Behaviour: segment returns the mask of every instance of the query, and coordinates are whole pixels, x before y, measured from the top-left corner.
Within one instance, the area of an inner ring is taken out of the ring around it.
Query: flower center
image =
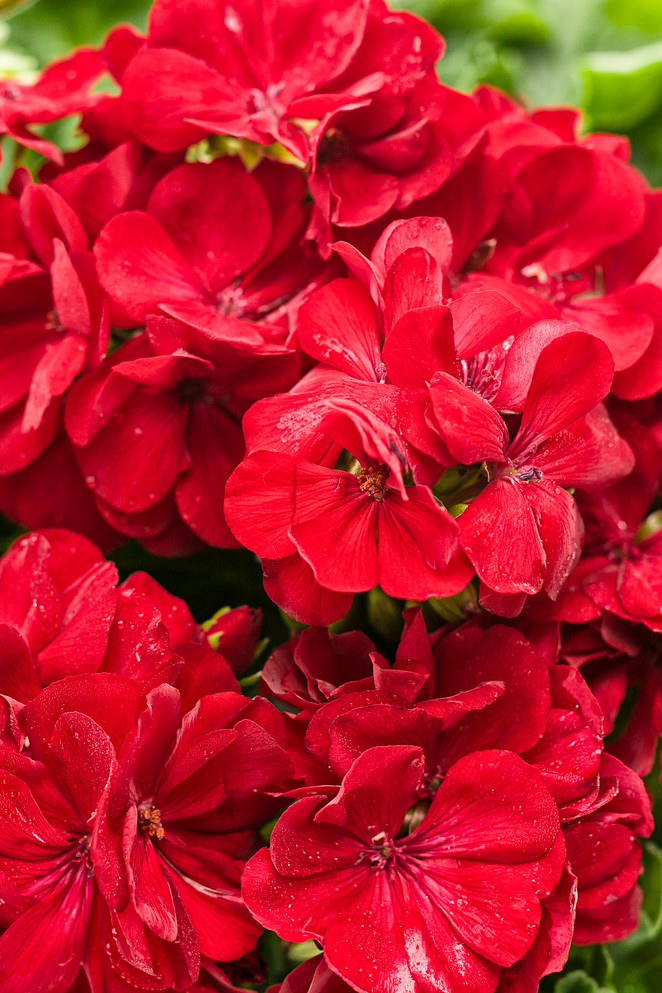
[[[81,838],[78,844],[73,857],[74,861],[82,863],[86,870],[88,875],[94,875],[94,868],[90,854],[90,850],[91,836],[88,836]]]
[[[489,402],[493,400],[499,392],[506,358],[515,337],[511,336],[502,342],[490,349],[482,351],[467,359],[460,360],[460,372],[461,380],[472,390]]]
[[[350,149],[349,141],[346,135],[337,129],[331,128],[325,134],[320,144],[318,152],[318,161],[323,165],[340,161],[349,155]]]
[[[563,272],[550,272],[541,264],[536,262],[524,267],[520,272],[520,279],[527,287],[556,306],[563,306],[569,304],[573,297],[583,295],[596,293],[599,272],[592,278],[588,275],[574,270]]]
[[[207,385],[204,379],[196,377],[190,377],[181,380],[177,385],[177,391],[180,399],[186,402],[193,402],[201,400],[207,395]]]
[[[250,93],[252,105],[252,112],[257,114],[266,113],[272,114],[277,117],[281,116],[285,108],[280,98],[282,92],[284,88],[284,82],[270,84],[263,90],[256,88],[251,89]]]
[[[56,310],[54,309],[47,314],[46,321],[46,329],[50,331],[54,331],[59,333],[64,332],[64,328],[60,321]]]
[[[139,828],[150,837],[155,838],[159,841],[164,838],[164,830],[161,824],[161,810],[150,807],[139,808],[138,815],[138,820]]]
[[[524,460],[520,461],[515,458],[505,470],[499,473],[502,479],[512,482],[529,483],[538,481],[543,479],[544,474],[542,470]]]
[[[357,860],[357,864],[367,861],[374,867],[380,869],[384,869],[394,856],[394,850],[390,839],[383,830],[371,838],[371,848],[362,850]]]
[[[386,481],[390,473],[389,467],[382,465],[374,465],[362,470],[358,477],[359,486],[360,490],[379,502],[383,501],[386,488]]]

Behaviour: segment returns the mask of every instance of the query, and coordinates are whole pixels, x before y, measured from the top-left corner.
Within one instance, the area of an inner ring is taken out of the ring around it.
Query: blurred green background
[[[413,10],[434,24],[447,39],[447,52],[439,67],[442,81],[468,91],[482,81],[502,88],[530,107],[546,104],[572,104],[582,108],[585,130],[612,131],[630,136],[634,160],[653,185],[662,185],[662,0],[391,0],[393,5]],[[0,0],[0,74],[26,74],[82,44],[99,44],[112,26],[125,20],[144,30],[150,3],[143,0]],[[575,950],[563,976],[544,979],[540,993],[660,993],[662,989],[662,850],[651,843],[646,846],[642,924],[636,934],[621,944]],[[114,553],[123,577],[135,568],[146,568],[171,591],[186,597],[200,621],[223,603],[260,603],[268,613],[265,628],[274,643],[284,640],[286,630],[276,608],[264,598],[257,561],[245,551],[230,555],[212,550],[182,561],[152,558],[131,545]],[[656,843],[662,846],[662,795],[657,767],[647,782],[656,799]],[[355,624],[373,633],[370,598],[357,598]]]

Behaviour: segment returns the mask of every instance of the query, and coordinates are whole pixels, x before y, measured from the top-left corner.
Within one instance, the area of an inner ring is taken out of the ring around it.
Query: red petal
[[[281,558],[292,554],[295,548],[288,534],[294,517],[294,497],[297,462],[292,456],[282,453],[258,451],[246,457],[227,482],[225,508],[226,519],[232,531],[241,543],[263,558]]]
[[[574,321],[587,331],[602,340],[609,348],[614,359],[616,372],[630,368],[645,354],[653,338],[655,323],[653,317],[646,312],[650,295],[656,304],[657,291],[651,291],[646,285],[634,285],[615,293],[600,297],[578,298],[563,313],[564,318]]]
[[[288,616],[301,623],[328,625],[343,617],[351,607],[353,594],[339,593],[329,590],[318,584],[308,563],[298,553],[276,560],[263,559],[264,586],[268,596],[283,609]]]
[[[34,660],[26,641],[16,628],[0,623],[0,658],[2,658],[2,667],[0,671],[0,693],[20,702],[26,702],[34,697],[41,689],[41,685],[37,679]]]
[[[136,211],[130,211],[113,218],[103,229],[95,245],[95,253],[100,282],[113,300],[124,308],[131,318],[143,322],[148,314],[158,312],[161,303],[209,304],[207,294],[199,279],[180,253],[159,222],[148,214]]]
[[[549,343],[542,351],[537,362],[525,404],[520,428],[508,452],[514,459],[517,453],[523,454],[559,432],[594,408],[608,394],[613,377],[613,360],[606,346],[599,340],[583,333],[570,333]]]
[[[412,248],[421,248],[435,260],[439,269],[444,272],[450,267],[453,245],[451,231],[443,217],[414,217],[393,222],[386,228],[376,243],[372,253],[373,261],[387,274],[400,255]]]
[[[503,462],[508,441],[508,433],[503,419],[490,404],[468,387],[446,373],[440,372],[435,374],[430,385],[430,393],[435,419],[442,437],[452,455],[460,463],[466,465],[484,461]]]
[[[604,487],[628,475],[634,467],[634,455],[629,445],[618,433],[601,403],[583,418],[543,444],[535,454],[535,465],[548,477],[565,487],[578,486],[590,490]]]
[[[308,561],[319,583],[337,592],[353,593],[370,589],[378,584],[377,533],[379,510],[378,502],[360,492],[357,478],[343,472],[339,472],[301,463],[296,467],[295,504],[291,537],[300,554]]]
[[[139,387],[124,406],[121,417],[114,418],[78,454],[88,487],[118,509],[129,512],[137,512],[153,506],[169,491],[179,475],[183,457],[183,443],[186,429],[187,409],[173,394]]]
[[[355,848],[362,842],[367,845],[371,844],[373,836],[381,831],[393,840],[402,826],[405,815],[412,802],[424,771],[424,762],[421,748],[405,745],[388,745],[369,748],[356,759],[343,780],[341,788],[335,799],[324,806],[315,817],[316,824],[333,824],[353,834],[352,844]]]
[[[183,519],[193,532],[210,544],[223,547],[234,547],[237,543],[226,523],[223,513],[223,505],[226,481],[240,461],[244,452],[243,438],[239,426],[221,409],[208,404],[195,404],[191,410],[187,432],[187,449],[191,463],[190,467],[177,483],[175,494],[177,505]]]
[[[171,884],[166,866],[158,856],[151,839],[143,835],[134,839],[130,856],[132,898],[138,913],[148,926],[157,936],[165,941],[172,942],[177,938],[177,920],[171,892]],[[123,844],[127,842],[127,831],[125,826]],[[135,830],[135,809],[133,815],[133,828]]]
[[[461,534],[460,542],[480,577],[493,591],[500,593],[536,593],[542,588],[545,574],[546,559],[535,516],[522,488],[518,483],[496,478],[474,500],[458,519]]]
[[[441,306],[410,310],[398,319],[384,342],[383,356],[390,382],[397,386],[422,386],[429,382],[438,371],[457,378],[458,374],[457,358],[453,334],[453,323],[449,309]]]
[[[130,63],[123,77],[123,102],[129,124],[139,137],[147,144],[160,151],[169,152],[185,148],[199,140],[211,129],[192,124],[190,120],[200,116],[211,117],[218,113],[219,129],[241,110],[241,102],[228,100],[228,80],[201,60],[175,48],[155,49],[143,48]],[[197,20],[192,11],[190,16]]]
[[[448,771],[421,826],[409,836],[406,846],[408,852],[421,854],[423,850],[450,858],[475,859],[516,864],[537,860],[546,854],[555,842],[559,829],[557,805],[539,773],[514,753],[498,750],[472,753],[459,759]]]
[[[234,960],[250,951],[255,945],[262,931],[261,926],[257,924],[238,896],[233,898],[221,893],[216,893],[201,886],[195,886],[181,876],[173,874],[173,882],[178,891],[195,931],[201,953],[215,960],[226,961]]]
[[[546,560],[544,588],[551,599],[555,599],[580,557],[584,531],[584,526],[576,504],[572,496],[552,482],[543,479],[529,484],[525,484],[524,495],[533,512]]]
[[[63,790],[75,804],[84,824],[91,823],[98,809],[102,793],[108,785],[115,766],[115,752],[109,737],[89,716],[79,713],[64,713],[55,724],[49,746],[58,761]]]
[[[383,291],[384,296],[385,324],[387,328],[391,326],[409,311],[427,307],[439,306],[444,303],[443,274],[436,260],[423,248],[409,248],[404,254],[398,257],[388,272]]]
[[[498,394],[494,400],[494,405],[501,410],[521,411],[524,407],[538,360],[542,351],[548,344],[569,333],[576,333],[576,327],[559,320],[540,320],[528,327],[516,337],[509,351],[504,365],[501,383]]]
[[[337,279],[317,290],[299,309],[297,333],[301,346],[308,354],[357,378],[373,382],[378,379],[378,371],[381,365],[380,344],[380,331],[377,324],[375,307],[367,290],[357,281],[346,279]]]
[[[185,164],[168,173],[155,187],[148,202],[148,210],[172,237],[183,257],[213,295],[257,262],[267,246],[271,235],[271,218],[268,203],[258,183],[239,161],[224,157],[207,164],[197,163]]]
[[[478,714],[467,713],[463,716],[461,736],[449,729],[448,738],[454,753],[458,746],[475,750],[498,746],[519,753],[535,745],[545,731],[550,705],[548,666],[523,635],[508,626],[496,625],[484,631],[464,625],[437,643],[434,649],[434,697],[447,697],[472,688],[485,681],[501,681],[506,688],[498,698]],[[512,716],[517,713],[527,718],[515,721]]]
[[[450,305],[458,357],[462,359],[491,348],[518,331],[521,321],[520,311],[499,293],[488,291],[475,291],[466,294],[452,301]]]
[[[3,993],[65,993],[71,986],[82,965],[88,936],[93,888],[82,867],[67,885],[64,881],[21,916],[0,938],[0,983]]]
[[[458,527],[446,510],[438,505],[427,488],[417,486],[406,488],[407,501],[394,492],[389,492],[380,507],[377,566],[379,584],[388,595],[408,599],[423,600],[430,596],[451,596],[465,587],[473,575],[473,570],[462,554],[456,555],[458,548]]]

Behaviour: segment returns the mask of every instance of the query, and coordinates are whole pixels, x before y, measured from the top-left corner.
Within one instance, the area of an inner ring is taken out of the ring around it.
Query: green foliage
[[[657,42],[626,52],[600,52],[587,55],[583,67],[584,95],[583,104],[588,128],[592,130],[629,130],[651,116],[662,103],[662,42]]]
[[[596,980],[589,976],[582,970],[578,970],[566,975],[555,984],[555,993],[611,993],[608,989],[599,985]]]
[[[69,52],[73,47],[81,45],[99,45],[110,29],[118,23],[128,22],[144,30],[150,3],[146,0],[54,0],[38,0],[27,8],[21,7],[10,20],[11,42],[14,49],[34,55],[41,65]]]

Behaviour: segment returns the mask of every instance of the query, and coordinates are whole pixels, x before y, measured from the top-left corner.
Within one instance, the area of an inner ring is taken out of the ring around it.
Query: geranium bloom
[[[524,957],[501,971],[499,990],[532,990],[542,975],[562,967],[573,931],[577,885],[581,909],[592,921],[594,939],[632,930],[639,897],[635,881],[640,849],[632,835],[650,832],[649,805],[640,779],[602,752],[602,715],[586,685],[570,667],[552,664],[555,656],[551,643],[538,651],[521,633],[499,624],[482,630],[475,621],[428,638],[419,611],[407,611],[405,631],[392,669],[356,631],[335,637],[315,628],[305,632],[287,651],[279,650],[265,668],[265,682],[279,698],[302,709],[288,720],[291,752],[299,775],[304,779],[311,810],[297,805],[306,817],[305,837],[321,843],[316,827],[327,828],[325,815],[318,816],[319,795],[336,798],[330,806],[339,807],[351,795],[354,809],[369,810],[375,799],[368,782],[350,792],[347,782],[360,759],[404,747],[420,749],[422,768],[403,828],[395,837],[393,875],[404,862],[398,859],[398,842],[423,829],[440,791],[461,762],[477,755],[517,754],[536,772],[555,801],[562,830],[571,834],[578,866],[570,860],[535,916],[537,935]],[[357,987],[349,954],[336,943],[337,930],[345,925],[346,903],[335,922],[321,889],[341,887],[342,900],[354,900],[342,839],[325,838],[321,859],[302,854],[311,864],[307,873],[286,866],[294,833],[287,818],[296,816],[289,810],[283,818],[283,834],[273,833],[272,867],[265,873],[266,853],[247,868],[247,892],[257,892],[261,902],[272,883],[279,898],[302,893],[301,929],[308,933],[305,915],[333,929],[333,951],[324,955],[334,971]],[[619,835],[619,855],[612,860],[601,856],[592,873],[585,861],[589,837],[604,832]],[[346,655],[353,647],[361,663],[354,679],[347,678]],[[610,905],[610,872],[614,888],[625,898]],[[337,880],[316,873],[333,869],[334,858],[338,864]],[[294,914],[286,909],[283,927],[293,926]],[[446,913],[438,890],[438,913]],[[384,961],[384,983],[388,982],[388,959]],[[304,883],[311,885],[310,897],[304,895]],[[382,911],[374,909],[375,928]]]
[[[117,570],[113,564],[104,560],[99,550],[84,538],[71,532],[55,531],[35,533],[16,542],[0,561],[0,618],[3,634],[2,664],[0,668],[0,692],[22,703],[32,699],[43,685],[66,675],[99,668],[107,649],[109,633],[117,607]]]
[[[606,732],[613,731],[622,705],[628,692],[637,694],[634,705],[618,735],[610,739],[608,749],[641,776],[647,775],[654,765],[659,737],[662,733],[662,636],[639,623],[624,620],[608,613],[592,623],[565,625],[562,651],[564,659],[579,668],[599,701],[604,714]]]
[[[119,588],[116,565],[105,560],[98,548],[78,534],[57,528],[33,533],[17,540],[0,561],[0,691],[16,709],[35,698],[42,688],[66,677],[95,672],[112,672],[144,683],[173,666],[181,668],[181,658],[172,649],[199,636],[187,605],[144,574],[134,572]]]
[[[294,3],[243,4],[227,9],[212,0],[196,0],[183,11],[169,0],[157,0],[151,11],[147,42],[128,66],[123,77],[123,99],[129,123],[141,140],[163,151],[183,148],[210,133],[229,134],[266,144],[278,141],[306,162],[309,137],[300,125],[301,119],[321,119],[333,109],[383,99],[385,113],[400,115],[401,105],[414,84],[428,72],[443,49],[443,41],[426,23],[407,13],[391,13],[380,0],[336,0],[322,11],[313,0]]]
[[[557,809],[539,774],[509,751],[479,751],[458,760],[447,772],[420,824],[405,820],[419,794],[424,768],[421,749],[395,745],[368,749],[351,766],[336,797],[328,803],[318,797],[304,798],[284,813],[273,831],[271,852],[264,849],[246,866],[242,887],[246,902],[257,918],[289,940],[320,939],[330,966],[358,991],[390,990],[395,977],[402,990],[451,990],[494,991],[502,971],[526,955],[535,938],[540,916],[540,900],[550,894],[560,877],[564,854]]]
[[[662,464],[662,454],[656,440],[646,426],[617,410],[615,415],[621,431],[635,453],[635,465],[632,472],[623,480],[595,493],[581,495],[579,501],[580,510],[587,523],[587,542],[577,579],[568,583],[579,588],[579,598],[586,595],[600,611],[606,610],[624,619],[641,623],[655,631],[662,631],[660,568],[662,549],[662,535],[657,528],[655,516],[647,526],[646,516],[658,491]],[[577,597],[568,596],[559,616],[574,621],[572,603]]]
[[[287,331],[287,306],[321,271],[321,262],[299,248],[308,214],[302,205],[306,189],[298,169],[266,160],[251,175],[238,160],[222,158],[210,163],[187,163],[173,170],[157,183],[148,200],[146,211],[125,211],[108,221],[94,247],[100,281],[117,307],[116,322],[128,327],[143,323],[149,315],[165,313],[199,329],[205,336],[258,352],[281,352]]]
[[[637,925],[642,896],[637,882],[641,869],[641,852],[638,846],[632,844],[632,833],[647,835],[654,829],[648,798],[641,779],[614,757],[605,752],[601,764],[601,791],[594,812],[566,825],[564,829],[568,856],[578,881],[577,913],[574,940],[581,944],[622,939],[633,931]]]
[[[97,372],[80,380],[71,391],[66,411],[67,427],[87,484],[97,499],[100,511],[119,532],[138,537],[154,547],[179,551],[197,547],[196,535],[213,544],[230,547],[236,544],[223,519],[222,506],[224,483],[243,455],[240,416],[256,396],[292,381],[298,369],[298,359],[293,353],[255,355],[231,349],[226,343],[208,340],[175,321],[164,318],[150,318],[146,333],[126,343],[109,357]]]
[[[99,811],[116,767],[115,751],[138,717],[141,692],[138,684],[118,676],[103,674],[55,683],[20,713],[23,729],[29,735],[32,758],[0,751],[2,810],[0,868],[22,898],[19,914],[0,938],[2,987],[12,993],[65,993],[83,966],[94,991],[114,988],[117,973],[131,986],[184,989],[195,980],[199,966],[199,953],[193,931],[180,904],[176,910],[178,940],[162,940],[143,923],[132,906],[120,917],[109,907],[100,890],[96,846],[101,821]]]
[[[270,588],[271,597],[301,620],[314,621],[341,616],[348,607],[353,593],[379,585],[390,595],[423,599],[430,595],[444,595],[460,591],[471,577],[471,568],[458,550],[456,525],[446,510],[437,504],[427,486],[404,487],[397,457],[397,442],[382,438],[375,432],[371,443],[372,451],[362,453],[355,472],[329,468],[280,452],[254,452],[244,460],[227,483],[226,516],[238,540],[267,560],[285,560],[286,569],[292,556],[299,555],[312,569],[317,587],[318,606],[311,595],[302,603],[298,586],[281,575],[282,593]],[[389,465],[375,461],[379,444]],[[350,596],[327,598],[320,589]]]
[[[66,991],[82,966],[94,993],[113,989],[122,980],[127,989],[188,989],[197,977],[201,951],[214,959],[233,959],[253,948],[260,930],[239,899],[239,878],[244,861],[257,847],[254,827],[271,815],[276,801],[264,795],[290,773],[291,763],[277,739],[283,736],[281,716],[263,700],[250,701],[231,689],[233,678],[222,661],[211,665],[203,650],[169,672],[179,686],[157,685],[146,697],[139,681],[108,673],[69,677],[43,690],[17,714],[21,731],[29,738],[30,758],[11,749],[0,751],[4,820],[0,852],[0,867],[13,898],[13,922],[0,940],[0,947],[8,952],[0,967],[4,988],[15,992]],[[34,947],[32,935],[42,932],[54,936]],[[16,796],[24,818],[15,818]]]
[[[579,557],[583,529],[576,505],[564,486],[595,487],[626,475],[632,466],[632,453],[597,403],[607,394],[613,373],[613,362],[604,344],[583,333],[568,333],[550,342],[540,353],[534,368],[528,370],[529,386],[522,391],[526,398],[519,429],[511,442],[505,420],[477,393],[442,371],[434,375],[429,388],[435,425],[451,454],[463,465],[488,462],[488,485],[471,501],[459,520],[463,546],[487,587],[500,593],[534,593],[543,588],[554,599]],[[508,408],[504,382],[494,403]],[[511,377],[510,388],[514,380],[527,381],[527,370],[512,364],[520,375]]]
[[[61,398],[81,370],[95,368],[105,353],[109,332],[108,315],[88,248],[88,240],[77,216],[54,189],[28,184],[17,202],[5,195],[0,206],[4,221],[2,277],[0,281],[0,310],[4,319],[0,341],[0,359],[5,387],[0,405],[0,475],[4,476],[28,465],[51,444],[61,419]]]
[[[291,762],[273,736],[282,737],[281,718],[265,700],[250,701],[234,691],[203,696],[190,711],[184,712],[180,691],[163,685],[149,694],[146,708],[118,754],[118,773],[110,786],[97,848],[109,903],[121,914],[131,902],[147,925],[164,940],[175,940],[179,908],[183,906],[194,928],[201,952],[212,959],[233,960],[253,948],[260,931],[239,899],[238,884],[243,861],[256,845],[251,829],[267,818],[275,803],[263,794],[290,773]]]

